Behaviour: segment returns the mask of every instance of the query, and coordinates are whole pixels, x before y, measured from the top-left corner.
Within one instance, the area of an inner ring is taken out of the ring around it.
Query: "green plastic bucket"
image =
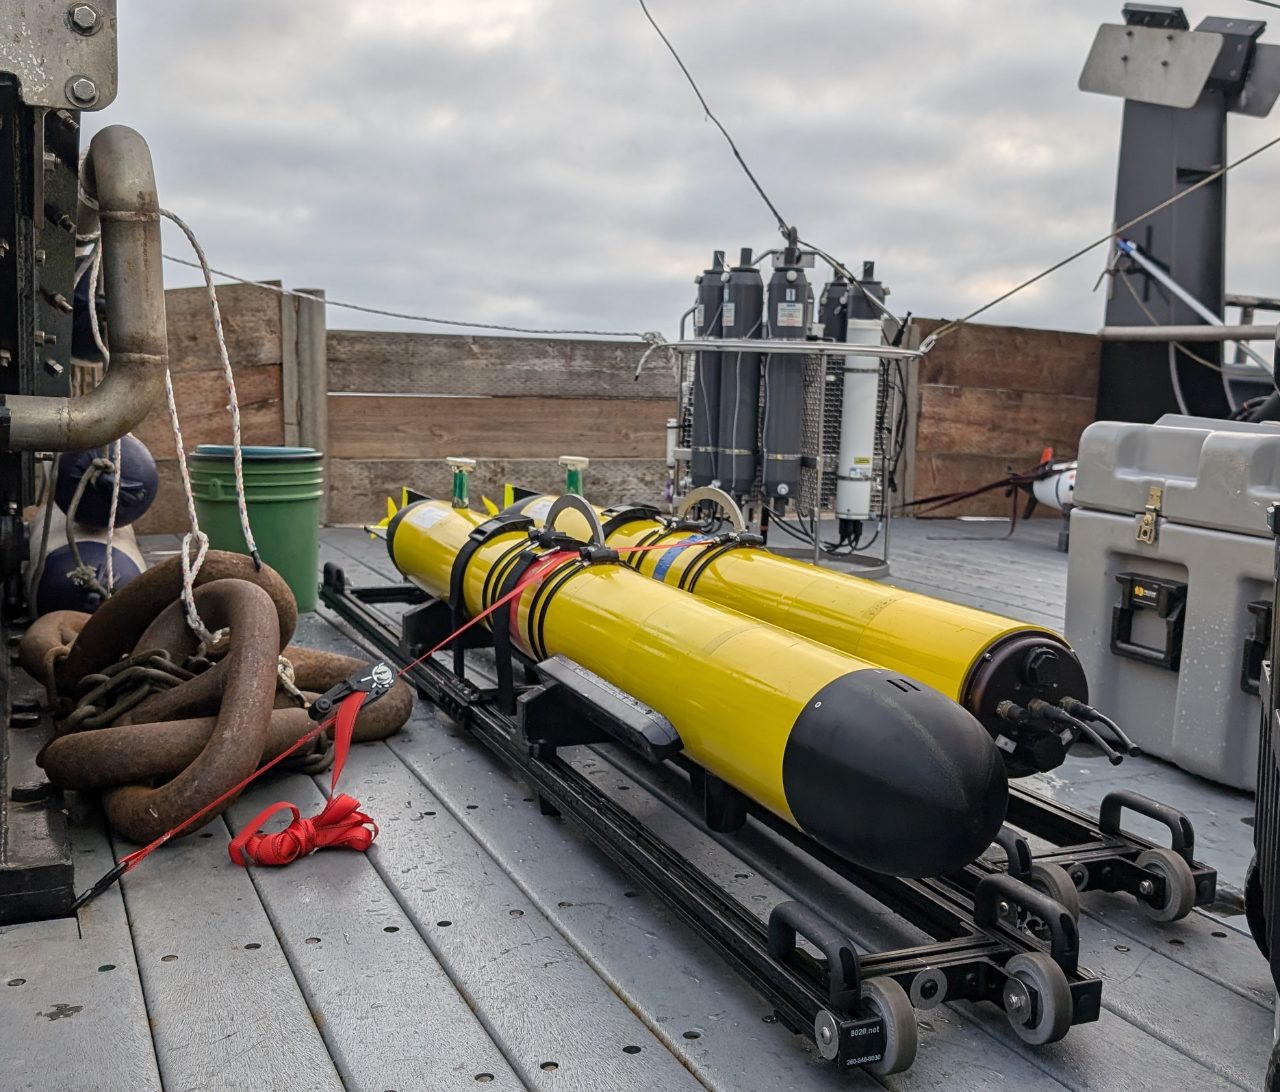
[[[242,447],[245,490],[250,525],[262,559],[280,573],[295,595],[300,612],[314,610],[317,600],[318,576],[318,531],[324,479],[322,454],[310,448],[259,446]],[[201,529],[208,536],[212,548],[248,554],[236,503],[233,452],[231,445],[199,445],[189,460],[194,499]]]

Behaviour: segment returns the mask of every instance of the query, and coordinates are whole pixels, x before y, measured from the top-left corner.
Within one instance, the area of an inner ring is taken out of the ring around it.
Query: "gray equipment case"
[[[1266,509],[1280,500],[1280,425],[1239,423],[1167,414],[1153,425],[1112,422],[1094,422],[1082,435],[1071,523],[1066,632],[1090,679],[1090,703],[1117,719],[1141,749],[1199,775],[1250,791],[1256,786],[1259,673],[1270,630],[1274,556]]]

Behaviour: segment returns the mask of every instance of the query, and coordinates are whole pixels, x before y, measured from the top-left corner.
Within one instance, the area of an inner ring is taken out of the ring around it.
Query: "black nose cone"
[[[815,839],[852,862],[877,872],[906,877],[937,876],[959,870],[990,846],[1007,814],[1007,779],[1003,762],[989,734],[973,716],[942,694],[908,678],[877,668],[846,674],[826,686],[809,701],[794,725],[783,757],[783,784],[788,803],[799,825]]]

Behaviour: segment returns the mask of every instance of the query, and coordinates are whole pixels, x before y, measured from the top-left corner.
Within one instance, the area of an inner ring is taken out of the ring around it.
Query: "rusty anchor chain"
[[[275,759],[315,727],[306,707],[313,699],[367,666],[364,661],[336,653],[287,645],[297,622],[296,602],[282,578],[267,566],[257,571],[248,557],[211,550],[194,591],[198,610],[211,630],[227,629],[229,636],[206,650],[188,627],[180,600],[181,571],[178,559],[165,562],[132,581],[91,616],[59,611],[32,624],[18,651],[24,667],[47,685],[51,704],[63,714],[55,736],[38,758],[53,783],[71,789],[101,791],[106,817],[116,831],[134,842],[148,843],[234,788],[260,765]],[[382,739],[400,729],[412,711],[413,693],[399,681],[385,698],[362,709],[355,726],[355,741]],[[287,760],[290,768],[318,774],[332,761],[332,740],[325,734]],[[203,825],[231,803],[229,799],[184,833]]]

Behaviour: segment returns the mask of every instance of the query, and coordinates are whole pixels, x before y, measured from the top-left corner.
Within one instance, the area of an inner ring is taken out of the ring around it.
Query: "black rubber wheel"
[[[1263,1092],[1280,1092],[1280,1042],[1273,1046],[1266,1075]]]
[[[1068,871],[1057,864],[1036,862],[1032,866],[1029,880],[1030,886],[1058,902],[1069,913],[1073,920],[1078,921],[1080,913],[1079,893]]]
[[[886,1075],[905,1071],[914,1063],[918,1049],[918,1030],[914,1008],[905,990],[892,978],[869,978],[862,983],[862,1001],[882,1019],[885,1029],[885,1051],[882,1059],[863,1067],[873,1075]]]
[[[1162,848],[1154,848],[1141,853],[1134,863],[1139,867],[1158,874],[1166,880],[1166,891],[1163,902],[1158,905],[1140,897],[1137,905],[1145,915],[1155,921],[1167,923],[1180,920],[1188,915],[1195,904],[1196,888],[1194,877],[1187,862],[1174,850]]]
[[[1264,897],[1256,854],[1251,861],[1245,876],[1244,900],[1246,920],[1254,941],[1264,958],[1270,959],[1266,920],[1264,906]]]
[[[1024,984],[1031,1001],[1031,1012],[1006,1010],[1006,1015],[1015,1033],[1024,1041],[1032,1045],[1042,1045],[1062,1039],[1072,1027],[1073,1001],[1068,981],[1061,968],[1048,954],[1041,952],[1027,952],[1014,955],[1005,965],[1006,974]]]

